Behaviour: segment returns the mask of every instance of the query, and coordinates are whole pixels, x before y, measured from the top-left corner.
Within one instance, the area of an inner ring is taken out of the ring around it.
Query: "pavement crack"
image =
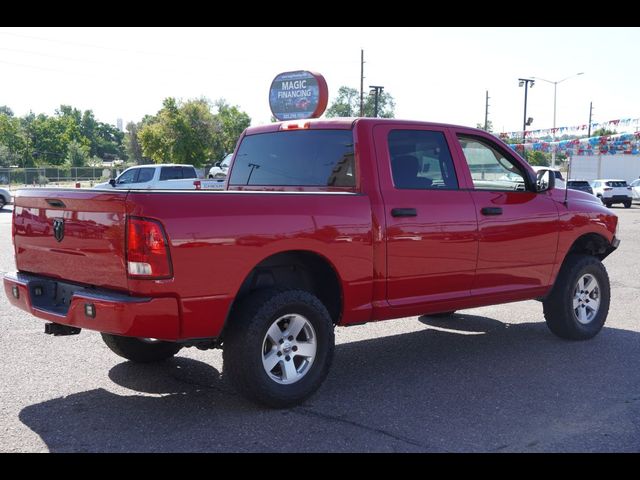
[[[430,447],[421,443],[410,438],[395,434],[380,428],[368,426],[355,421],[328,414],[302,407],[298,407],[293,410],[294,413],[299,413],[299,414],[336,422],[356,427],[381,435],[388,437],[394,440],[406,443],[426,450]]]

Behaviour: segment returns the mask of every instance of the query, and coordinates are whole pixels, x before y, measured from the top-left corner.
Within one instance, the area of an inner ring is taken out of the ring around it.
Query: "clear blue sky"
[[[0,33],[0,105],[7,104],[19,116],[31,111],[51,114],[61,102],[83,109],[93,109],[99,120],[107,122],[138,120],[146,113],[156,113],[165,97],[191,98],[205,96],[213,100],[222,97],[249,113],[254,125],[269,122],[268,89],[274,75],[285,70],[315,70],[325,75],[332,99],[341,84],[359,88],[360,48],[365,49],[365,85],[381,85],[396,98],[396,117],[472,125],[484,120],[485,89],[490,91],[490,117],[496,131],[522,129],[524,90],[518,87],[518,77],[536,76],[556,81],[581,71],[584,75],[569,79],[557,86],[557,126],[567,126],[588,123],[589,101],[594,102],[594,121],[640,117],[640,67],[637,50],[640,45],[640,28],[521,28],[230,28],[1,28]],[[530,129],[551,128],[553,117],[553,85],[540,81],[529,92],[528,115],[535,119]]]

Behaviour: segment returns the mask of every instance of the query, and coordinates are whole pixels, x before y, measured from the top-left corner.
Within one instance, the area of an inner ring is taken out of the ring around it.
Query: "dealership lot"
[[[9,306],[2,292],[0,304],[0,452],[50,451],[54,452],[195,451],[423,451],[432,452],[455,451],[639,451],[640,445],[640,326],[638,320],[640,285],[640,206],[612,209],[621,217],[621,247],[605,260],[612,284],[611,310],[605,328],[593,341],[568,343],[550,334],[544,323],[541,303],[530,301],[463,311],[450,320],[416,317],[337,329],[335,362],[322,389],[302,406],[287,410],[267,410],[251,404],[235,393],[222,377],[222,352],[183,349],[176,358],[159,365],[135,365],[109,352],[97,333],[85,331],[76,336],[55,338],[43,334],[44,322]],[[0,273],[14,270],[10,209],[0,210]]]

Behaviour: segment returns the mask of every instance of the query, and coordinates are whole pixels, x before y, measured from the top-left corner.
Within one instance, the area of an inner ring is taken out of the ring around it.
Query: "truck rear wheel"
[[[544,314],[548,328],[559,337],[572,340],[585,340],[593,337],[600,332],[606,320],[609,308],[610,298],[610,284],[606,270],[598,258],[589,255],[573,254],[567,257],[559,273],[554,286],[550,294],[543,302]]]
[[[624,204],[624,208],[631,208],[632,204],[632,202],[630,199],[629,201],[625,201]]]
[[[105,344],[116,354],[131,361],[139,363],[145,363],[158,362],[169,358],[175,355],[181,348],[180,344],[158,340],[134,338],[102,333],[102,338]]]
[[[307,291],[266,289],[251,294],[239,304],[223,338],[224,373],[239,392],[252,401],[275,408],[286,408],[301,403],[318,389],[326,377],[333,359],[334,345],[334,332],[332,320],[326,308],[317,297]]]

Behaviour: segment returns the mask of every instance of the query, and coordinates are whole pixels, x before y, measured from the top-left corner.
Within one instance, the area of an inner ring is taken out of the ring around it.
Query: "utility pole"
[[[364,69],[364,53],[362,48],[361,50],[361,76],[360,81],[361,79],[360,86],[360,117],[364,117],[364,112],[363,91]]]
[[[592,102],[590,102],[590,110],[588,128],[588,137],[591,137],[591,131],[592,113]]]
[[[488,90],[486,90],[486,96],[485,109],[485,113],[484,130],[487,131],[488,131],[488,118],[489,98]]]

